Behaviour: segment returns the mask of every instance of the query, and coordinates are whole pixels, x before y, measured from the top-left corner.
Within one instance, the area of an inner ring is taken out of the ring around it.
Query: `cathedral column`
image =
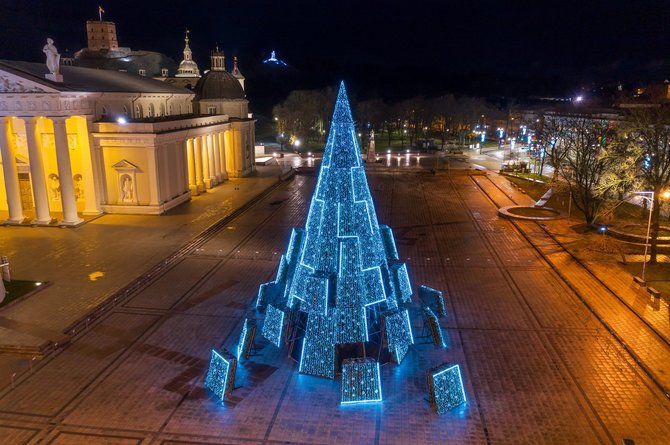
[[[105,173],[100,151],[95,145],[92,135],[94,127],[93,116],[87,115],[78,117],[78,124],[81,147],[80,153],[81,157],[84,193],[84,215],[97,215],[101,213],[100,203],[106,201],[105,182]]]
[[[195,137],[193,140],[194,144],[195,172],[196,185],[198,192],[205,191],[205,186],[203,180],[203,165],[201,141],[200,137]]]
[[[192,195],[198,195],[199,191],[196,182],[196,171],[194,155],[194,144],[193,139],[186,139],[186,158],[188,173],[188,186],[190,191]]]
[[[211,184],[214,185],[218,184],[218,180],[216,172],[215,154],[214,145],[213,135],[210,134],[206,136],[208,152],[209,168],[209,172],[210,176]]]
[[[61,200],[63,216],[61,224],[68,225],[77,225],[84,221],[77,215],[76,201],[70,157],[67,135],[65,117],[53,117],[52,119],[54,130],[54,136]]]
[[[223,178],[221,173],[220,164],[220,159],[219,140],[218,133],[214,133],[210,135],[212,142],[213,153],[214,165],[214,172],[217,182],[219,183],[223,182]]]
[[[0,120],[0,155],[2,159],[4,179],[8,205],[9,217],[6,222],[17,224],[22,222],[24,218],[20,194],[20,189],[18,179],[18,172],[16,160],[16,151],[15,146],[8,136],[11,130],[11,126],[3,116]]]
[[[44,163],[41,151],[41,133],[37,131],[37,117],[28,117],[24,119],[25,124],[32,186],[34,200],[36,212],[36,218],[32,221],[34,224],[45,225],[49,224],[51,220],[44,169]]]
[[[201,147],[202,155],[201,153],[203,168],[203,174],[205,187],[208,189],[212,187],[212,183],[210,173],[210,164],[208,146],[208,140],[206,135],[202,135],[204,136],[200,136],[201,142]]]
[[[220,159],[220,167],[221,175],[223,180],[228,180],[228,175],[226,167],[225,141],[224,132],[220,132],[216,134],[218,142],[218,146]]]
[[[235,177],[241,178],[244,174],[244,170],[246,166],[246,150],[244,145],[244,141],[242,135],[242,129],[238,128],[233,132],[233,140],[235,141],[233,144],[233,149],[235,152]]]
[[[251,159],[251,170],[252,172],[256,171],[255,154],[255,125],[252,123],[250,126],[250,130],[251,152],[252,154]]]

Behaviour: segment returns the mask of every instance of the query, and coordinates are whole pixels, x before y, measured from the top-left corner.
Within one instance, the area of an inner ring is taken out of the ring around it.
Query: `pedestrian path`
[[[68,342],[65,330],[105,302],[126,284],[143,275],[151,266],[159,264],[206,229],[245,205],[277,183],[280,170],[276,167],[260,168],[256,176],[231,180],[160,216],[126,215],[104,215],[78,228],[57,230],[35,227],[0,227],[0,251],[11,259],[12,277],[51,283],[43,290],[0,311],[0,352],[22,352],[32,355],[48,352],[57,344]]]
[[[669,398],[670,396],[670,327],[667,320],[668,316],[667,306],[662,310],[641,310],[639,303],[639,296],[620,279],[616,279],[611,276],[603,281],[597,275],[571,255],[556,239],[534,222],[513,221],[513,223],[551,266],[572,289],[614,336],[621,342]],[[528,197],[517,191],[503,178],[496,174],[489,174],[485,177],[473,178],[482,189],[499,207],[527,201]],[[598,267],[593,267],[603,275],[611,272]]]

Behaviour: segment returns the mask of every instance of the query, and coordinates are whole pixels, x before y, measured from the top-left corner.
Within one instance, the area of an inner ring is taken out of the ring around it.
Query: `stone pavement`
[[[7,444],[239,444],[243,443],[350,444],[620,444],[627,438],[637,444],[664,444],[670,432],[670,402],[564,277],[551,267],[540,247],[560,251],[560,246],[546,238],[526,237],[513,222],[498,218],[497,207],[476,181],[490,180],[456,171],[434,175],[416,171],[386,173],[382,168],[368,177],[380,222],[393,228],[402,260],[407,262],[413,285],[426,284],[446,291],[448,317],[441,320],[447,348],[435,348],[419,336],[424,326],[419,316],[412,319],[417,342],[402,364],[382,366],[383,403],[343,407],[339,405],[340,382],[301,375],[286,354],[258,338],[258,354],[240,364],[232,398],[224,406],[202,388],[211,347],[234,348],[247,307],[252,304],[259,284],[273,278],[292,226],[303,224],[315,179],[302,176],[277,188],[136,293],[95,322],[69,345],[41,362],[0,393],[0,435]],[[468,403],[441,416],[433,415],[426,400],[425,370],[443,362],[461,363]],[[419,309],[417,297],[411,309]]]
[[[0,227],[0,252],[10,257],[13,278],[51,283],[35,295],[0,310],[0,351],[36,351],[27,356],[32,358],[41,347],[69,341],[69,337],[63,333],[66,328],[96,308],[119,289],[174,252],[212,224],[254,198],[260,193],[277,183],[280,169],[275,167],[260,167],[257,176],[231,180],[202,194],[161,216],[121,215],[103,215],[78,228],[70,229],[30,227]],[[35,362],[17,354],[1,354],[0,359],[0,387],[7,385],[13,374],[29,368]]]
[[[576,292],[603,323],[628,349],[632,355],[650,375],[654,381],[670,399],[670,318],[668,304],[662,300],[656,300],[633,284],[632,276],[619,269],[614,270],[601,263],[593,261],[584,264],[568,252],[551,233],[552,222],[546,222],[541,226],[535,223],[526,221],[513,221],[514,225],[520,230],[571,288]],[[494,202],[499,207],[516,204],[527,205],[533,201],[520,192],[501,176],[493,173],[475,179],[477,183]],[[554,226],[561,223],[553,222]]]

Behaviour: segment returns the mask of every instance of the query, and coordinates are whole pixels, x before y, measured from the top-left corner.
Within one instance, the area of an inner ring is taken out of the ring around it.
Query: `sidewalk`
[[[231,179],[161,216],[127,215],[104,215],[76,229],[62,229],[31,227],[0,227],[0,252],[9,257],[13,278],[45,282],[52,284],[43,290],[0,311],[0,351],[19,351],[34,354],[51,343],[67,342],[70,338],[62,332],[70,325],[95,309],[118,290],[176,251],[194,237],[277,183],[280,170],[277,166],[258,168],[258,175],[249,178]],[[8,358],[0,354],[0,362]]]
[[[664,391],[666,395],[670,394],[670,319],[668,313],[668,304],[664,301],[653,301],[650,296],[633,288],[632,277],[624,271],[596,260],[584,261],[575,259],[558,239],[556,234],[564,233],[571,223],[568,219],[542,223],[546,230],[534,222],[512,220],[515,225],[553,268],[595,314],[605,326],[632,354],[646,371]],[[487,195],[500,207],[517,204],[526,206],[533,201],[510,184],[510,183],[498,174],[489,173],[486,178],[482,177],[474,178]]]

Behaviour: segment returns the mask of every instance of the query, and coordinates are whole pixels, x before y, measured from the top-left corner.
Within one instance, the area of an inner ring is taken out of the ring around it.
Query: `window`
[[[155,113],[155,109],[153,104],[149,104],[148,115],[148,117],[154,117]]]
[[[207,109],[208,114],[212,115],[216,114],[216,107],[214,106],[209,106]]]
[[[146,76],[146,70],[144,69],[139,69],[139,72],[138,70],[139,75],[144,76]]]
[[[128,110],[126,106],[124,104],[123,108],[123,112],[124,116],[128,116]]]
[[[168,75],[168,70],[167,68],[163,68],[162,67],[161,72],[162,77],[167,77]]]
[[[140,104],[136,104],[135,109],[135,117],[139,119],[143,118],[143,110],[141,105]]]

